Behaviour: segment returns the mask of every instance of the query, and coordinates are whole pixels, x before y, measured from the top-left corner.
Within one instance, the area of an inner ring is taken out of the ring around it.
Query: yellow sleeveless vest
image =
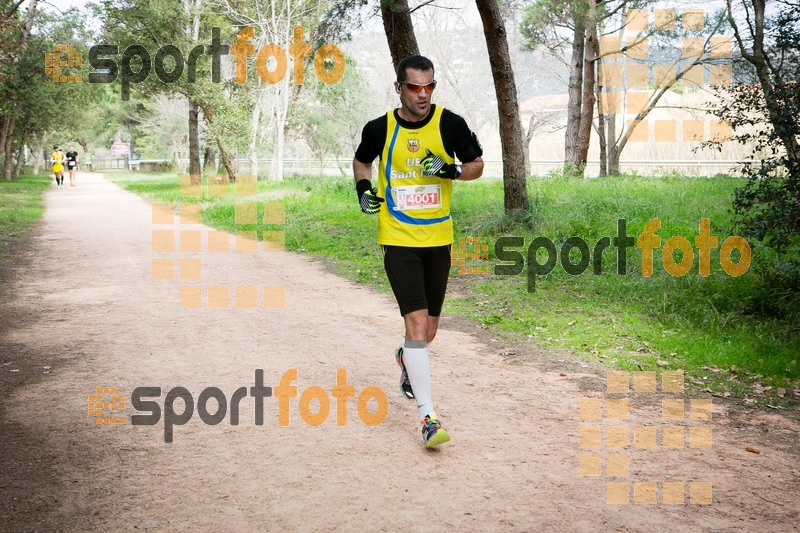
[[[53,172],[61,172],[63,169],[63,154],[59,151],[52,151],[51,157],[53,160]]]
[[[385,198],[378,216],[378,244],[412,247],[430,247],[453,244],[453,228],[450,213],[450,199],[454,180],[422,176],[421,159],[425,157],[427,149],[452,164],[455,160],[445,152],[440,132],[440,124],[443,108],[436,105],[431,120],[424,127],[417,129],[403,128],[395,118],[393,110],[387,113],[388,124],[387,136],[381,156],[378,177],[378,195]]]

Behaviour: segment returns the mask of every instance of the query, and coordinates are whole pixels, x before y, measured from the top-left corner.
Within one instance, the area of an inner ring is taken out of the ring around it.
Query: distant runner
[[[442,426],[435,412],[431,395],[429,358],[427,346],[435,337],[444,300],[451,263],[450,250],[453,239],[450,199],[454,180],[470,181],[480,177],[483,170],[482,149],[476,137],[461,116],[430,103],[431,94],[436,86],[433,62],[419,55],[404,58],[398,66],[394,87],[400,98],[400,107],[366,124],[353,163],[354,174],[360,206],[365,214],[378,214],[378,242],[383,248],[384,266],[405,323],[405,342],[395,352],[396,361],[401,368],[401,390],[407,398],[416,399],[425,445],[430,448],[449,441],[451,436]],[[372,187],[372,163],[376,157],[380,158],[377,188]],[[463,163],[456,165],[455,156]]]
[[[64,156],[57,145],[53,146],[53,151],[51,155],[51,159],[53,163],[53,171],[56,179],[57,187],[60,188],[63,186],[63,168]]]
[[[68,151],[65,155],[70,178],[70,185],[74,187],[75,185],[75,175],[77,164],[78,153],[75,151],[73,146],[70,146]]]

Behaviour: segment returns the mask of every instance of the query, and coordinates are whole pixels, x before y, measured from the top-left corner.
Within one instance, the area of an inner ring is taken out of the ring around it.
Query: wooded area
[[[132,142],[137,152],[166,154],[198,183],[202,173],[223,173],[232,181],[244,173],[281,181],[283,177],[286,150],[301,143],[317,157],[349,158],[365,123],[379,107],[365,99],[370,85],[357,61],[348,56],[340,67],[331,56],[314,59],[325,43],[346,43],[367,21],[380,19],[390,54],[382,60],[386,66],[421,50],[414,25],[425,24],[439,40],[458,39],[458,32],[435,34],[443,18],[462,8],[427,1],[387,0],[294,1],[168,0],[159,3],[109,0],[60,13],[41,11],[39,2],[0,1],[0,151],[3,179],[15,179],[25,162],[38,170],[46,165],[43,154],[51,142],[76,142],[85,152],[106,149],[114,141]],[[526,129],[521,119],[519,89],[531,80],[515,77],[519,50],[534,50],[563,62],[568,73],[564,150],[564,174],[584,177],[592,138],[599,145],[600,177],[619,174],[622,155],[635,136],[647,138],[650,118],[668,93],[714,92],[717,104],[708,110],[735,129],[733,138],[754,156],[742,169],[752,178],[733,204],[749,235],[776,249],[783,258],[796,257],[800,206],[797,202],[800,149],[798,142],[798,55],[797,22],[799,2],[730,1],[719,12],[674,8],[645,0],[533,0],[521,1],[477,0],[474,6],[479,14],[495,92],[485,102],[496,101],[496,131],[500,141],[506,214],[528,213],[528,153],[542,119],[534,109]],[[192,56],[196,75],[190,82],[186,74],[167,84],[154,74],[127,86],[132,98],[120,97],[116,83],[55,82],[41,71],[59,56],[61,75],[84,73],[95,43],[114,43],[118,51],[140,50],[121,63],[121,74],[136,80],[144,53],[163,62],[162,70],[178,72],[175,56],[163,52],[169,48],[202,51]],[[469,57],[432,58],[457,94],[468,93],[471,80],[452,75],[451,62],[471,62]],[[235,80],[233,58],[238,49],[246,56],[245,80]],[[342,67],[343,74],[336,84],[325,83],[318,74]],[[792,281],[800,279],[796,259],[787,259]],[[83,64],[67,65],[64,58],[83,56]],[[223,50],[222,65],[213,65],[212,55]],[[262,73],[291,72],[275,80]],[[265,158],[271,162],[265,174],[258,166]],[[53,45],[72,44],[70,51],[58,51]],[[472,108],[454,109],[470,118]],[[706,146],[721,145],[706,135]]]

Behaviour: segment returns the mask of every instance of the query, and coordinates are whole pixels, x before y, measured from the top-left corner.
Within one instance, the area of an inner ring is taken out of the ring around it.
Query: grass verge
[[[53,179],[48,176],[21,175],[18,179],[11,181],[0,180],[0,260],[8,255],[8,250],[25,238],[30,230],[42,216],[44,212],[43,193],[50,185]]]

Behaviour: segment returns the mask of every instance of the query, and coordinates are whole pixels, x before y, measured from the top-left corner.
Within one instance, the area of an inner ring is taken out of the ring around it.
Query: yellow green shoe
[[[427,414],[422,422],[422,433],[426,448],[432,448],[438,445],[450,441],[450,435],[442,426],[435,412]]]

